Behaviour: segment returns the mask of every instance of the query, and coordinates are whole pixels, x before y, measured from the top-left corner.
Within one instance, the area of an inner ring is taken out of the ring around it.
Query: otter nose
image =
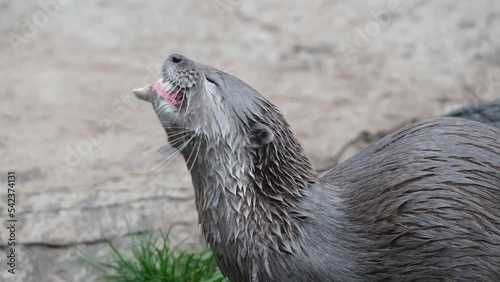
[[[183,61],[183,56],[179,54],[173,54],[169,56],[167,60],[175,64],[179,63]]]

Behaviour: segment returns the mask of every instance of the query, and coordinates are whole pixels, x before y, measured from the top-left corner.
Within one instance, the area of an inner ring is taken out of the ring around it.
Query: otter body
[[[341,241],[346,255],[336,257],[351,257],[352,269],[340,273],[352,273],[351,279],[332,279],[339,281],[357,280],[372,281],[386,280],[401,281],[417,280],[428,281],[500,281],[500,131],[482,124],[460,119],[440,118],[408,126],[382,139],[343,163],[321,175],[319,185],[313,186],[312,197],[304,201],[304,208],[309,207],[313,216],[306,229],[312,230],[310,245],[316,245],[319,252],[328,253],[324,247]],[[315,239],[314,234],[328,234],[327,229],[337,226],[336,238]],[[326,257],[321,264],[326,265],[330,259]],[[326,277],[323,281],[333,280]],[[338,265],[346,265],[340,261]]]
[[[137,96],[152,103],[172,144],[183,154],[192,177],[198,214],[203,233],[215,256],[221,271],[232,281],[376,281],[380,280],[465,281],[500,281],[500,129],[459,118],[440,118],[408,126],[384,138],[338,166],[319,175],[315,172],[285,120],[276,108],[256,91],[239,79],[213,68],[196,63],[177,53],[168,58],[163,68],[163,79],[154,86],[134,91]]]

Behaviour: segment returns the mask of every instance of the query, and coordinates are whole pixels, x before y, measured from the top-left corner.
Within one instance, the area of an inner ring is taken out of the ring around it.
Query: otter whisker
[[[151,144],[149,142],[148,144],[142,145],[140,148],[141,151],[147,148],[148,146],[149,148]],[[159,140],[160,138],[159,137],[156,139],[154,140]],[[147,153],[143,153],[141,154],[145,154]],[[162,144],[163,146],[163,143]]]
[[[169,135],[168,137],[172,137],[177,136],[179,135],[188,133],[188,131],[182,131],[178,132],[170,134]]]
[[[152,171],[161,166],[162,166],[163,163],[165,163],[165,161],[169,161],[165,164],[167,165],[174,159],[175,159],[176,156],[180,154],[180,151],[175,151],[173,154],[167,157],[162,161],[158,164],[147,171]]]
[[[137,166],[142,167],[144,166],[146,170],[146,171],[150,171],[147,168],[155,164],[160,160],[154,157],[158,155],[156,154],[151,154],[149,155],[144,157],[138,161]],[[158,153],[162,154],[166,152],[170,147],[171,146],[164,146],[166,147],[158,151]],[[170,155],[170,154],[171,153],[167,154]]]
[[[186,128],[184,127],[177,127],[167,126],[163,126],[163,128],[170,129],[184,129],[185,132],[187,132]]]
[[[169,137],[164,135],[166,134],[152,134],[141,132],[137,132],[141,135],[153,135],[147,138],[147,143],[140,146],[140,149],[141,151],[145,149],[146,148],[150,147],[153,145],[154,145],[161,140],[165,140],[165,137],[167,137],[167,141]],[[166,142],[160,142],[163,144]],[[154,136],[155,135],[157,136]]]
[[[162,127],[166,129],[171,129],[178,130],[182,129],[183,130],[186,132],[188,132],[185,127],[180,127],[166,126],[162,124]],[[166,122],[168,122],[168,120],[161,120],[160,118],[160,121],[161,123]]]
[[[172,148],[173,147],[168,145],[168,144],[164,144],[151,150],[151,152],[156,152],[160,154],[162,154]],[[145,154],[141,154],[143,155],[143,159],[141,159],[138,163],[138,165],[142,165],[143,164],[150,159],[152,159],[157,154],[152,154],[151,155],[149,151],[147,157],[145,152]]]
[[[184,140],[184,136],[179,136],[179,137],[171,139],[170,141],[169,139],[169,143],[173,146],[178,144],[175,144],[179,141],[180,141]]]
[[[153,142],[151,143],[149,143],[141,146],[140,149],[141,150],[143,150],[147,148],[147,147],[151,147]],[[152,141],[156,141],[164,138],[166,136],[161,136],[163,137],[157,137]],[[141,154],[144,154],[149,153],[149,149],[148,148],[148,152],[144,153]],[[163,144],[159,146],[162,146],[164,145],[164,142],[161,143]]]
[[[183,139],[184,137],[185,136],[181,136],[170,140],[169,139],[170,146],[164,146],[167,144],[164,144],[164,143],[151,149],[147,151],[142,153],[143,156],[153,153],[153,152],[158,153],[162,153],[166,151],[172,147],[172,145],[175,145],[175,143]],[[140,161],[139,164],[141,164],[145,162],[149,157],[150,156],[146,156],[146,158]],[[186,132],[178,132],[180,133],[176,133],[176,135],[178,135]],[[158,151],[161,147],[162,149]]]
[[[193,150],[192,149],[186,162],[188,165],[190,161],[193,153],[195,151]],[[197,154],[195,154],[195,159],[197,156]]]
[[[195,155],[195,158],[191,164],[190,168],[188,169],[188,173],[191,173],[192,169],[193,169],[194,165],[195,164],[200,151],[201,144],[202,143],[198,142],[197,151]],[[188,161],[187,163],[189,163]]]
[[[147,151],[142,153],[141,155],[145,155],[155,151],[165,146],[167,144],[162,144],[160,145],[155,147]]]
[[[192,99],[188,99],[187,98],[187,97],[186,93],[185,96],[183,100],[186,100],[187,99],[187,103],[186,109],[185,112],[188,113],[189,111],[189,107],[191,103],[191,101],[190,100]],[[197,85],[195,83],[194,87],[196,87],[192,92],[190,91],[189,95],[191,95],[191,93],[196,93],[199,89]]]
[[[181,126],[167,126],[163,125],[163,128],[174,129],[186,129],[185,127]],[[159,119],[161,123],[162,122],[163,123],[164,122],[168,122],[168,120],[165,120]]]
[[[167,166],[174,158],[181,153],[183,149],[187,147],[189,143],[194,137],[194,136],[187,141],[174,153],[170,156],[168,157],[157,165],[149,170],[150,171],[151,171],[157,168],[163,164],[164,162],[168,160],[168,162],[164,165]]]
[[[177,119],[183,105],[185,99],[186,99],[185,95],[182,99],[181,104],[178,109],[176,116],[174,119],[174,123],[175,123]],[[180,92],[182,88],[181,87],[177,82],[176,85],[175,84],[174,89],[177,88],[178,88],[178,89],[175,94],[174,99],[176,99],[179,94],[179,92]]]

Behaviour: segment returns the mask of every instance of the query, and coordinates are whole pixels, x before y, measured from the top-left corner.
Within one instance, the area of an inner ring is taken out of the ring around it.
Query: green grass
[[[132,255],[127,256],[122,253],[113,243],[109,242],[111,254],[108,262],[97,262],[91,259],[85,259],[101,269],[103,281],[110,282],[209,282],[220,282],[227,281],[220,272],[213,256],[211,252],[207,250],[198,252],[179,251],[171,247],[168,233],[162,233],[160,240],[153,240],[151,235],[141,237],[132,239]]]

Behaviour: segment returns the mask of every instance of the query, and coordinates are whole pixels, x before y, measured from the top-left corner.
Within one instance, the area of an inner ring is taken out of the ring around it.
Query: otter
[[[254,89],[236,77],[209,66],[198,63],[180,54],[173,54],[164,62],[162,78],[153,85],[134,90],[136,96],[151,103],[172,144],[184,157],[192,179],[201,229],[223,274],[231,281],[405,281],[410,280],[433,281],[500,281],[500,129],[461,118],[438,118],[406,126],[374,143],[346,161],[323,173],[316,173],[286,121],[277,108]]]

